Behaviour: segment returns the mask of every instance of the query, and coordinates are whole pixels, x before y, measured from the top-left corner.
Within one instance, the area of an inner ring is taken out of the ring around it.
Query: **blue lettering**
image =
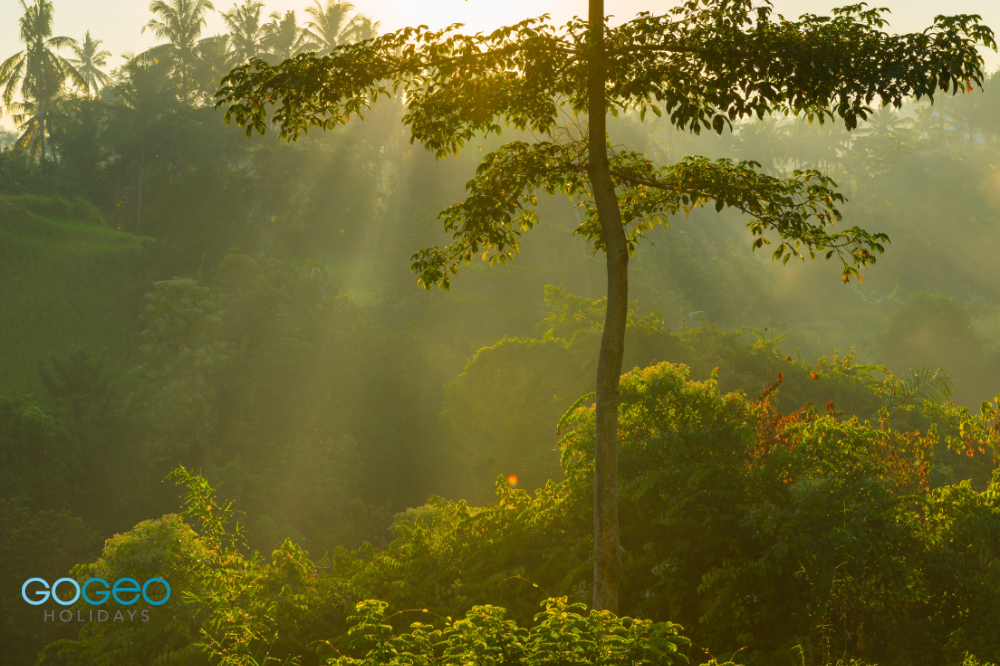
[[[32,578],[27,580],[22,587],[22,598],[28,603],[32,605],[40,605],[47,601],[50,594],[47,582],[43,579],[39,578]],[[40,590],[33,593],[42,598],[37,601],[33,601],[29,600],[26,592],[28,585],[33,582],[40,582],[44,587],[44,591]]]
[[[67,606],[73,604],[80,598],[81,592],[79,584],[73,578],[61,578],[52,585],[51,594],[52,599],[61,605]],[[56,590],[59,584],[63,583],[68,582],[72,584],[76,590],[76,595],[70,601],[64,601],[58,598],[56,594]]]
[[[139,598],[141,594],[141,589],[137,581],[131,578],[123,578],[116,581],[112,589],[112,595],[117,603],[124,605],[130,605],[135,603]],[[137,595],[129,601],[124,601],[118,596],[120,592],[127,593],[134,593]],[[125,587],[124,583],[131,583],[132,587]]]
[[[92,605],[100,605],[107,601],[110,596],[108,582],[101,578],[91,578],[85,582],[82,588],[82,595],[85,601]],[[104,588],[103,590],[98,590],[97,594],[100,599],[98,602],[90,599],[87,594],[87,589],[90,584],[96,582],[103,584]]]
[[[167,581],[161,578],[151,578],[142,586],[142,595],[146,602],[154,606],[158,606],[164,604],[170,597],[171,589]],[[147,594],[147,586],[154,581],[159,581],[166,587],[166,595],[161,601],[152,601]]]
[[[44,578],[29,578],[22,586],[22,599],[32,605],[40,605],[51,599],[63,606],[73,605],[81,598],[92,606],[103,605],[111,596],[119,604],[128,606],[134,604],[142,597],[150,606],[161,606],[170,599],[172,591],[168,582],[162,578],[151,578],[141,585],[133,578],[119,578],[111,588],[105,579],[97,577],[89,578],[81,585],[75,579],[67,577],[58,579],[51,587]],[[154,600],[149,597],[148,587],[155,582],[162,583],[165,593],[162,599]],[[64,600],[57,595],[57,588],[63,584],[68,584],[75,588],[76,592],[72,599]],[[42,589],[28,590],[33,583],[38,583]],[[96,584],[96,592],[91,589],[92,584]],[[29,597],[38,597],[34,601]],[[129,598],[129,594],[135,595]]]

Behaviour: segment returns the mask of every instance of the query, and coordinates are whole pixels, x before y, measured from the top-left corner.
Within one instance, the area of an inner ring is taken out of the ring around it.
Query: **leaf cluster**
[[[329,664],[339,666],[430,666],[459,663],[482,663],[533,666],[585,666],[591,664],[606,664],[610,666],[630,666],[688,663],[688,659],[680,650],[691,642],[679,634],[680,626],[669,622],[655,623],[648,620],[617,617],[609,612],[591,610],[587,615],[585,604],[570,604],[566,597],[545,599],[542,603],[544,610],[536,615],[531,629],[522,628],[507,618],[505,609],[493,606],[474,606],[464,617],[453,622],[448,617],[443,628],[417,622],[410,625],[410,631],[396,635],[391,625],[383,623],[388,604],[375,600],[362,601],[355,607],[358,614],[349,618],[352,649],[372,645],[361,659],[345,656],[328,660]]]

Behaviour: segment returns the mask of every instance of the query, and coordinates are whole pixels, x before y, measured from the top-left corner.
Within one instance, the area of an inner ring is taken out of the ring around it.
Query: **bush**
[[[349,630],[352,648],[371,645],[361,658],[343,656],[328,660],[328,664],[339,666],[443,666],[453,664],[501,664],[513,666],[636,666],[648,664],[667,665],[690,661],[679,649],[690,645],[690,641],[679,635],[680,626],[670,623],[657,623],[629,618],[620,618],[609,612],[591,610],[587,615],[584,604],[571,604],[563,597],[543,600],[544,611],[535,616],[535,623],[530,630],[518,627],[514,621],[506,619],[506,610],[492,606],[476,606],[468,611],[464,619],[453,621],[447,617],[443,629],[417,622],[410,626],[411,631],[396,636],[391,625],[383,623],[388,603],[369,599],[356,605],[357,615],[349,618],[353,625]]]

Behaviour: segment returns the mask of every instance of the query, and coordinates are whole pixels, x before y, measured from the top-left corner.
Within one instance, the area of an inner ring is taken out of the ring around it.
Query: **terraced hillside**
[[[20,197],[0,197],[0,391],[38,392],[41,386],[36,369],[36,359],[51,352],[64,354],[71,345],[83,345],[95,350],[107,348],[110,368],[117,370],[124,366],[135,350],[137,339],[137,284],[143,282],[136,273],[143,272],[141,240],[132,235],[107,228],[97,210],[85,202],[24,196]]]

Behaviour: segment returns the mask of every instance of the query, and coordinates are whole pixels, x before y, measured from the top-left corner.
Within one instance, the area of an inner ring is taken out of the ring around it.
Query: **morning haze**
[[[1000,82],[995,36],[1000,10],[992,1],[896,2],[883,30],[879,12],[857,5],[826,22],[834,3],[708,0],[673,3],[444,0],[272,2],[0,0],[0,353],[0,646],[3,665],[468,666],[997,666],[1000,662]],[[403,26],[466,24],[465,37],[392,34]],[[487,32],[549,11],[559,28],[530,22],[491,37]]]

